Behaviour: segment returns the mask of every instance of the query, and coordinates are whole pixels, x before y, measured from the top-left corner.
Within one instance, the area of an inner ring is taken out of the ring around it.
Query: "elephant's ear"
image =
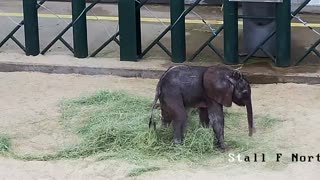
[[[203,83],[204,87],[207,97],[214,101],[227,107],[230,107],[232,104],[232,99],[234,88],[234,81],[230,76],[230,71],[225,69],[221,69],[217,67],[210,67],[204,74],[203,79]]]

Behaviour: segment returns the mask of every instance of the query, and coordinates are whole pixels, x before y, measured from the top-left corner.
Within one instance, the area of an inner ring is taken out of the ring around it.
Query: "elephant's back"
[[[182,96],[186,104],[193,104],[192,100],[190,99],[197,99],[201,98],[202,95],[203,97],[203,86],[202,82],[204,72],[206,71],[207,67],[188,66],[184,65],[179,65],[181,66],[175,66],[170,68],[163,76],[161,80],[161,90],[162,94],[165,94],[174,98],[177,96]]]
[[[184,65],[179,65],[177,66],[173,66],[168,69],[164,74],[161,80],[164,84],[165,83],[173,85],[186,84],[191,84],[195,82],[196,81],[202,80],[203,73],[204,73],[207,68],[207,67],[190,66]]]

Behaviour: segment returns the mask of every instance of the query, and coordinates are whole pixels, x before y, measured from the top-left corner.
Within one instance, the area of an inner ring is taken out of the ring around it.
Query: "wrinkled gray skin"
[[[223,106],[230,107],[233,102],[240,106],[246,106],[249,128],[249,135],[251,137],[254,129],[253,124],[253,120],[251,96],[251,89],[247,80],[243,77],[241,73],[226,66],[199,67],[187,66],[183,65],[170,67],[161,77],[157,86],[156,93],[149,124],[149,127],[154,126],[155,129],[155,122],[152,120],[153,116],[153,109],[155,108],[157,100],[159,99],[160,103],[162,119],[162,126],[168,127],[172,121],[174,132],[173,140],[174,144],[181,144],[182,142],[187,119],[186,108],[199,108],[199,113],[200,121],[203,126],[213,128],[218,148],[225,150],[224,137],[224,119]]]

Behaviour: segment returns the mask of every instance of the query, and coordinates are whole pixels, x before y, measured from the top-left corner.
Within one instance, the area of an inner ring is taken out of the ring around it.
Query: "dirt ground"
[[[61,145],[71,143],[77,140],[73,135],[65,132],[59,123],[59,115],[58,103],[64,98],[70,98],[94,92],[100,89],[123,89],[144,96],[153,96],[157,80],[147,79],[125,78],[110,76],[96,76],[68,75],[16,72],[18,73],[0,73],[0,92],[1,96],[0,105],[1,112],[0,117],[0,132],[10,135],[13,139],[13,149],[17,154],[30,153],[48,153],[55,152]],[[320,136],[319,132],[320,126],[319,120],[320,114],[320,85],[275,84],[269,85],[252,85],[254,114],[270,114],[283,120],[283,125],[273,133],[287,137],[286,143],[294,144],[295,149],[293,153],[298,152],[308,155],[315,155],[320,152]],[[0,158],[0,179],[46,179],[50,180],[57,179],[127,179],[127,173],[137,166],[127,162],[115,160],[95,161],[91,159],[75,160],[64,160],[44,162],[32,161],[22,161],[4,157]],[[320,161],[311,163],[291,163],[282,170],[269,170],[256,168],[255,162],[245,166],[229,163],[222,167],[197,167],[180,164],[164,167],[159,171],[145,173],[135,179],[258,179],[319,179],[320,171]],[[236,110],[244,110],[236,107],[231,107]]]

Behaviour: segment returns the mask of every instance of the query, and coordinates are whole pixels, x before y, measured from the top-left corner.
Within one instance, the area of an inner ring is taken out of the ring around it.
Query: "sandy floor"
[[[0,92],[1,96],[0,105],[1,112],[0,117],[0,132],[9,134],[13,139],[15,153],[48,153],[56,151],[59,146],[76,141],[76,137],[64,132],[58,121],[59,111],[57,105],[61,99],[73,97],[93,92],[99,89],[124,89],[140,95],[152,97],[157,80],[126,78],[107,76],[60,75],[36,73],[0,73]],[[288,138],[285,143],[294,143],[294,152],[299,152],[309,155],[320,152],[320,136],[319,132],[320,126],[319,120],[320,114],[320,86],[312,85],[281,84],[275,85],[253,85],[253,91],[254,114],[272,114],[285,122],[274,132]],[[0,158],[0,179],[126,179],[127,174],[135,165],[117,161],[68,160],[45,162],[26,162],[5,158]],[[223,167],[193,167],[186,165],[173,165],[156,172],[150,172],[142,175],[137,179],[256,179],[319,179],[320,171],[320,162],[312,163],[291,163],[286,168],[276,171],[256,169],[254,164],[243,166],[229,164]]]

